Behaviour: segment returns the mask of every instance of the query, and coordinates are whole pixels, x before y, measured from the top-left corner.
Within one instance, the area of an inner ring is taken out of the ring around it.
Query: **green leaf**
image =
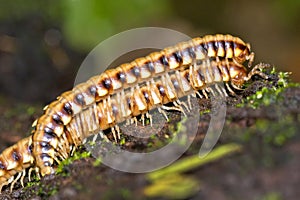
[[[159,170],[147,174],[147,178],[151,181],[154,181],[159,179],[165,176],[171,175],[177,173],[181,173],[189,171],[193,169],[201,166],[210,162],[212,162],[231,154],[242,150],[242,146],[237,144],[233,143],[231,144],[226,144],[216,148],[216,149],[212,150],[208,155],[203,158],[201,158],[197,155],[196,155],[181,159],[178,161],[169,166]]]
[[[166,176],[156,181],[152,184],[144,189],[144,194],[148,197],[162,197],[170,199],[185,199],[193,195],[197,192],[199,191],[200,187],[199,181],[191,177],[183,176],[182,176],[178,174],[174,174],[172,175]]]

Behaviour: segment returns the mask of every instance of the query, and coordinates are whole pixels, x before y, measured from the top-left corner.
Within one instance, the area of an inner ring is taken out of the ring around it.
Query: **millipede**
[[[92,77],[87,81],[76,86],[71,90],[63,93],[55,100],[44,108],[44,114],[33,123],[33,133],[28,137],[21,140],[14,145],[4,150],[0,156],[0,194],[4,186],[9,185],[12,192],[15,183],[19,180],[22,186],[24,177],[28,174],[29,178],[32,171],[39,175],[43,176],[54,173],[58,163],[72,155],[75,149],[84,143],[87,137],[97,134],[101,131],[111,128],[115,142],[120,138],[120,130],[118,124],[126,121],[131,124],[137,121],[137,116],[141,116],[143,124],[146,116],[152,125],[151,115],[147,112],[155,108],[166,117],[165,110],[176,110],[184,113],[191,108],[189,101],[191,97],[209,98],[210,95],[219,95],[223,96],[234,95],[237,90],[242,90],[244,83],[250,80],[254,75],[258,75],[265,79],[269,78],[261,70],[268,65],[260,64],[252,67],[254,56],[249,44],[234,36],[217,34],[193,39],[148,55],[148,56],[136,59],[130,63],[123,64],[114,69],[108,70],[97,76]],[[180,100],[183,96],[188,98],[187,103]],[[218,83],[224,83],[225,87],[220,87]],[[174,103],[167,107],[166,103]],[[243,65],[247,63],[247,68]]]

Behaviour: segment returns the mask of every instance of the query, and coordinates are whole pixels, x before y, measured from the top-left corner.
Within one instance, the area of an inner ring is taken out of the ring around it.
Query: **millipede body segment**
[[[119,139],[119,131],[118,124],[124,121],[130,121],[139,115],[145,115],[152,121],[148,111],[157,107],[163,115],[166,109],[182,111],[190,109],[189,98],[196,95],[206,98],[216,94],[224,96],[235,93],[234,90],[241,90],[244,82],[249,80],[255,74],[268,78],[260,71],[265,65],[258,65],[250,69],[255,55],[250,49],[250,45],[238,38],[230,35],[221,35],[209,35],[202,38],[195,38],[190,41],[180,43],[175,46],[166,48],[159,52],[155,52],[145,57],[136,59],[130,63],[123,64],[114,69],[108,70],[101,74],[90,78],[87,82],[77,85],[73,89],[62,94],[54,101],[44,108],[44,114],[33,123],[34,129],[32,135],[20,141],[16,144],[4,150],[0,156],[0,193],[3,186],[11,183],[11,191],[15,182],[21,178],[21,185],[27,169],[33,170],[44,176],[55,172],[55,166],[62,160],[68,158],[76,147],[82,144],[88,136],[96,134],[105,129],[112,128],[115,140]],[[179,100],[183,96],[188,96],[188,104]],[[163,105],[171,102],[175,103],[171,108]],[[242,65],[247,61],[249,69]],[[224,83],[226,87],[220,87],[218,83]]]

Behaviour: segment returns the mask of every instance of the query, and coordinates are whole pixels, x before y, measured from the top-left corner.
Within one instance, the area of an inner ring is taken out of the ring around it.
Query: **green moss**
[[[40,181],[39,180],[35,178],[36,179],[31,180],[31,181],[26,183],[26,187],[24,188],[31,188],[29,187],[39,186],[40,185]]]
[[[181,134],[181,136],[179,137],[175,137],[181,132],[186,132],[186,128],[185,124],[187,120],[187,117],[184,117],[182,120],[175,124],[174,131],[170,133],[172,133],[174,135],[172,136],[177,138],[177,140],[175,142],[180,145],[185,146],[185,145],[187,142],[188,138],[186,134]]]
[[[297,131],[295,124],[294,125],[292,117],[285,117],[281,122],[277,123],[268,123],[266,128],[265,132],[269,134],[263,134],[264,141],[265,143],[270,144],[277,146],[281,146],[283,145],[290,139],[296,135]],[[257,123],[258,125],[262,122],[258,121]]]
[[[93,161],[93,166],[96,167],[100,166],[101,162],[101,159],[100,158],[96,158],[94,162]]]
[[[209,109],[205,109],[207,110],[200,111],[200,116],[204,115],[205,114],[210,113],[212,111]]]
[[[250,128],[246,130],[244,134],[241,135],[243,140],[247,142],[253,139],[254,136],[259,136],[262,140],[264,144],[272,145],[277,146],[283,146],[283,145],[297,134],[297,126],[292,116],[285,116],[279,121],[273,122],[268,120],[262,119],[257,120],[255,124]]]
[[[123,198],[124,199],[133,199],[133,195],[129,189],[125,188],[121,188],[120,191],[121,195]]]
[[[57,184],[51,185],[45,185],[43,184],[39,181],[30,181],[32,182],[28,182],[25,189],[30,191],[31,193],[44,199],[49,198],[49,197],[54,195],[58,192],[58,188],[59,188]]]
[[[266,194],[260,199],[265,200],[282,200],[283,199],[281,194],[277,192],[271,192]]]
[[[118,199],[128,200],[135,199],[134,195],[130,189],[126,188],[118,188],[114,187],[113,189],[107,189],[105,192],[101,193],[101,199],[105,200]],[[112,187],[114,186],[113,184]]]
[[[44,198],[49,197],[55,195],[58,191],[58,186],[56,185],[52,186],[54,185],[50,185],[50,186],[43,187],[39,187],[38,192],[37,190],[37,195]]]
[[[77,190],[80,191],[84,189],[83,185],[81,183],[75,182],[71,185]]]
[[[78,160],[84,158],[90,157],[91,153],[89,152],[83,151],[85,152],[80,152],[76,151],[73,156],[70,157],[62,161],[61,162],[58,166],[56,172],[56,174],[61,174],[65,176],[67,176],[67,174],[65,174],[65,172],[64,167],[70,164],[76,160]]]
[[[123,136],[119,142],[120,145],[125,145],[126,141],[126,140]]]
[[[268,106],[273,103],[277,103],[283,100],[282,92],[287,88],[290,87],[296,87],[300,86],[300,84],[296,83],[289,83],[290,79],[289,77],[291,73],[289,72],[276,72],[275,68],[274,67],[270,73],[270,74],[278,77],[278,79],[276,82],[274,81],[269,82],[268,84],[269,85],[262,88],[252,95],[247,97],[246,99],[243,99],[241,103],[236,105],[238,106],[236,107],[242,107],[247,106],[251,107],[255,109],[263,105]]]

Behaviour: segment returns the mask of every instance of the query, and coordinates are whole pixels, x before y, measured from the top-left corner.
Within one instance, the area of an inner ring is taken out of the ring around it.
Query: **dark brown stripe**
[[[159,91],[162,96],[166,96],[166,94],[165,90],[163,86],[159,84],[156,85]]]
[[[195,50],[191,47],[186,49],[191,57],[191,58],[195,59],[196,57]]]
[[[177,52],[179,51],[175,52],[174,51],[173,55],[178,63],[181,64],[183,62],[183,58],[182,57],[181,52]]]
[[[108,90],[112,89],[112,81],[108,78],[104,78],[104,80],[102,80],[102,84],[104,87],[105,88]]]
[[[72,107],[70,103],[68,103],[68,102],[64,104],[64,107],[63,107],[66,112],[70,115],[74,114],[73,113]]]
[[[145,63],[145,64],[147,68],[151,73],[155,72],[154,64],[150,61],[148,62]]]
[[[47,142],[43,142],[45,141],[39,143],[39,144],[42,149],[42,152],[46,152],[44,151],[48,152],[50,149],[54,148]]]
[[[82,106],[86,105],[85,104],[84,96],[80,93],[76,95],[75,98],[75,102],[80,105]]]
[[[6,170],[6,165],[5,167],[3,163],[0,159],[0,169],[5,170]]]
[[[118,80],[123,83],[127,82],[126,81],[126,74],[124,72],[120,71],[115,75],[117,76],[117,80]]]
[[[137,66],[133,66],[131,69],[132,74],[136,77],[138,77],[136,78],[140,77],[140,70]]]
[[[56,114],[55,113],[52,117],[53,121],[57,124],[60,125],[64,124],[63,123],[60,116]]]
[[[169,66],[169,64],[167,58],[163,55],[162,55],[159,60],[160,60],[160,61],[165,67]]]
[[[17,162],[20,161],[21,157],[20,153],[16,150],[14,149],[11,156],[12,156],[13,160]]]
[[[146,100],[147,104],[151,103],[150,102],[150,99],[148,91],[144,90],[142,92],[143,95],[145,100]]]
[[[95,97],[96,95],[97,90],[96,86],[92,85],[93,86],[90,86],[88,90],[91,95]]]

